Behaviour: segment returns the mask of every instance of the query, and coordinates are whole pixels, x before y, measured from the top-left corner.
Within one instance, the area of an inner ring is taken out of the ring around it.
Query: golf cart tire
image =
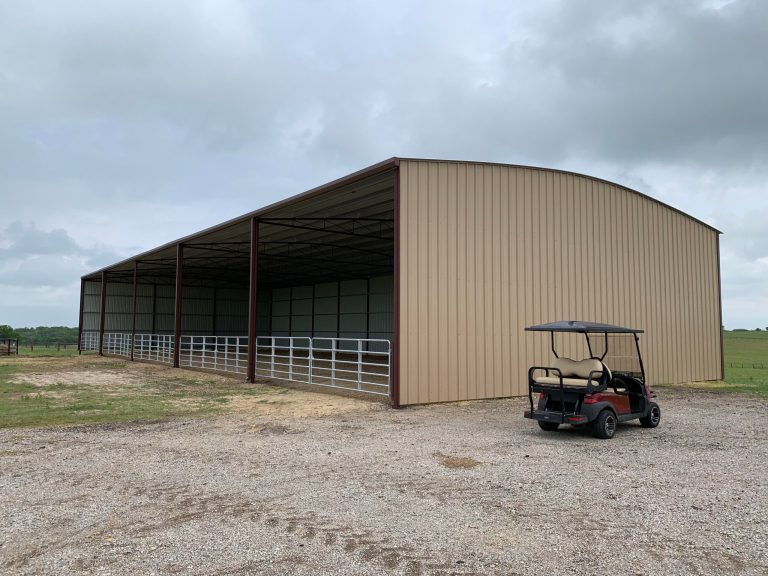
[[[660,408],[657,403],[651,402],[649,406],[648,414],[640,419],[641,427],[648,428],[653,428],[657,427],[660,421],[661,417],[661,412]]]
[[[540,420],[538,423],[540,428],[545,431],[553,432],[558,430],[560,424],[556,422],[549,422]]]
[[[600,439],[611,439],[615,434],[618,420],[615,414],[612,410],[604,409],[598,416],[592,425],[593,436]]]

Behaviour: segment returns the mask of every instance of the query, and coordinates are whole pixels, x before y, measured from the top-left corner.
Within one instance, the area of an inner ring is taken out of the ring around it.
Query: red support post
[[[400,183],[399,164],[394,169],[394,283],[393,322],[393,332],[391,346],[391,361],[390,384],[391,404],[393,408],[400,408],[400,297],[401,285],[400,252],[401,247],[400,234]]]
[[[98,354],[103,357],[103,345],[105,326],[106,294],[107,296],[107,274],[105,270],[101,275],[101,288],[100,309],[99,332],[99,341]]]
[[[255,382],[256,355],[257,343],[257,280],[259,233],[259,222],[257,218],[252,218],[250,228],[250,253],[249,298],[248,337],[247,372],[247,381],[251,383]]]
[[[138,265],[138,260],[134,260],[133,288],[132,315],[131,343],[130,356],[130,360],[134,361],[135,338],[136,332],[136,319],[137,297],[137,287]]]
[[[182,312],[183,282],[183,244],[179,243],[177,246],[176,284],[175,297],[174,341],[173,365],[174,369],[179,367]]]
[[[85,280],[81,278],[80,293],[79,321],[78,328],[78,340],[77,344],[78,354],[82,354],[82,336],[83,328],[84,310]]]

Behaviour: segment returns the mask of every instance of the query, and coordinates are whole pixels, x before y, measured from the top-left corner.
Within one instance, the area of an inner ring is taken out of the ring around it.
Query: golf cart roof
[[[577,333],[643,333],[644,331],[640,329],[622,327],[614,325],[592,322],[578,321],[570,320],[568,321],[560,321],[527,327],[526,331],[566,332]]]

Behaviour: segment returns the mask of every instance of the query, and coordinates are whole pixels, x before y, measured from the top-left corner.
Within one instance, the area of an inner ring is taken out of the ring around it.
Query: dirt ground
[[[658,396],[663,412],[661,427],[649,431],[636,424],[621,425],[614,440],[599,441],[576,429],[547,434],[521,416],[525,403],[520,399],[426,406],[394,411],[380,404],[301,391],[288,391],[283,402],[263,406],[243,401],[226,414],[212,419],[101,425],[51,429],[0,429],[0,574],[609,574],[767,574],[768,566],[768,433],[764,422],[768,402],[750,397],[664,388]],[[114,369],[122,384],[146,377],[147,364]],[[72,361],[73,378],[83,382],[82,361]],[[44,367],[29,379],[48,377]]]

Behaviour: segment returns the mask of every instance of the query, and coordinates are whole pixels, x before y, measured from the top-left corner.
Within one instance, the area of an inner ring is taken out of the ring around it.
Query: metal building
[[[557,170],[484,163],[393,158],[294,197],[157,248],[82,277],[80,313],[80,349],[190,367],[239,373],[251,380],[268,378],[388,397],[394,406],[424,403],[513,396],[525,393],[527,366],[549,360],[549,343],[525,334],[524,326],[562,319],[580,319],[645,328],[646,371],[652,384],[722,379],[723,371],[718,231],[703,222],[631,189],[599,179]]]

